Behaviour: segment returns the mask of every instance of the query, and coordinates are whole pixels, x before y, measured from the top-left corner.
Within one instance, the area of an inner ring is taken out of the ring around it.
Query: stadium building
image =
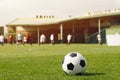
[[[55,37],[55,42],[58,43],[62,42],[65,43],[67,42],[67,35],[70,34],[72,35],[72,43],[97,43],[96,35],[99,33],[101,33],[102,39],[103,42],[106,43],[107,34],[115,34],[116,32],[120,34],[120,11],[115,11],[117,12],[111,12],[99,13],[97,12],[93,14],[91,13],[88,14],[90,15],[79,17],[71,17],[67,19],[58,19],[53,16],[37,16],[34,18],[18,18],[11,22],[7,24],[8,30],[9,30],[9,34],[16,34],[20,32],[23,34],[28,34],[28,33],[32,34],[33,42],[37,43],[38,42],[39,44],[39,36],[43,33],[44,33],[47,39],[46,40],[47,43],[50,43],[50,39],[49,38],[52,33],[54,33]],[[114,31],[110,32],[114,29]]]
[[[4,34],[4,27],[2,26],[0,26],[0,35],[3,34]]]

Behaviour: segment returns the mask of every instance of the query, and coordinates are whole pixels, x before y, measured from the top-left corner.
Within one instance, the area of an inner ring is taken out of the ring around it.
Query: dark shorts
[[[22,40],[18,40],[18,42],[22,42]]]

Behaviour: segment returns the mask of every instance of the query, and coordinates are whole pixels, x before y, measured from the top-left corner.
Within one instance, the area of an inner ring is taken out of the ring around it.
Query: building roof
[[[114,12],[110,13],[104,13],[92,15],[85,16],[83,17],[79,17],[76,19],[85,19],[94,18],[98,18],[111,16],[115,16],[120,15],[120,12]]]
[[[47,25],[60,23],[64,22],[78,20],[89,19],[96,18],[107,17],[111,16],[110,17],[114,16],[118,16],[119,15],[120,17],[120,12],[113,12],[111,13],[106,13],[91,15],[84,16],[69,18],[65,19],[51,18],[18,18],[11,22],[7,24],[7,26],[11,26],[22,25],[32,25],[30,26],[35,25],[37,26],[38,25]]]
[[[58,23],[64,19],[49,18],[51,19],[47,18],[18,18],[13,21],[7,24],[7,26],[11,26],[22,25],[37,25],[35,26],[40,25],[45,25],[54,24]]]
[[[77,20],[90,19],[99,18],[106,17],[119,16],[120,16],[120,12],[113,12],[111,13],[104,13],[98,14],[92,15],[94,14],[90,15],[83,16],[71,18],[61,21],[63,22],[70,21]]]

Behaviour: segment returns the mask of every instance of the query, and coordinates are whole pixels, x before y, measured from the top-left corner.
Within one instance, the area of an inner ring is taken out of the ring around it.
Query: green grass
[[[0,80],[120,80],[120,75],[119,77],[120,71],[120,46],[115,47],[113,46],[109,46],[105,45],[105,44],[101,46],[96,44],[71,44],[70,46],[63,44],[56,44],[55,46],[48,44],[47,44],[43,46],[39,46],[36,44],[32,45],[34,46],[26,45],[23,48],[20,44],[20,46],[13,45],[13,46],[6,44],[2,47],[1,45],[0,48]],[[65,55],[70,52],[74,52],[73,51],[79,52],[83,54],[87,61],[87,67],[86,71],[83,75],[75,76],[70,76],[65,74],[62,69],[61,64],[62,66],[62,61]],[[32,50],[30,51],[29,49],[31,48]]]

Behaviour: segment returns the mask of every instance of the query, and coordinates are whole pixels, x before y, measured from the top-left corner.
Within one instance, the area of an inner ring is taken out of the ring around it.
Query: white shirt
[[[50,36],[50,40],[54,40],[54,35],[52,33]]]
[[[70,33],[67,37],[68,42],[70,40],[71,40],[72,35],[71,37]]]
[[[27,37],[25,35],[23,39],[25,43],[26,41],[27,43]]]
[[[97,36],[97,37],[99,41],[101,41],[101,37],[99,33]]]
[[[0,37],[0,42],[4,42],[4,36],[2,34]]]
[[[45,36],[43,33],[40,37],[40,42],[45,42],[46,37]]]

